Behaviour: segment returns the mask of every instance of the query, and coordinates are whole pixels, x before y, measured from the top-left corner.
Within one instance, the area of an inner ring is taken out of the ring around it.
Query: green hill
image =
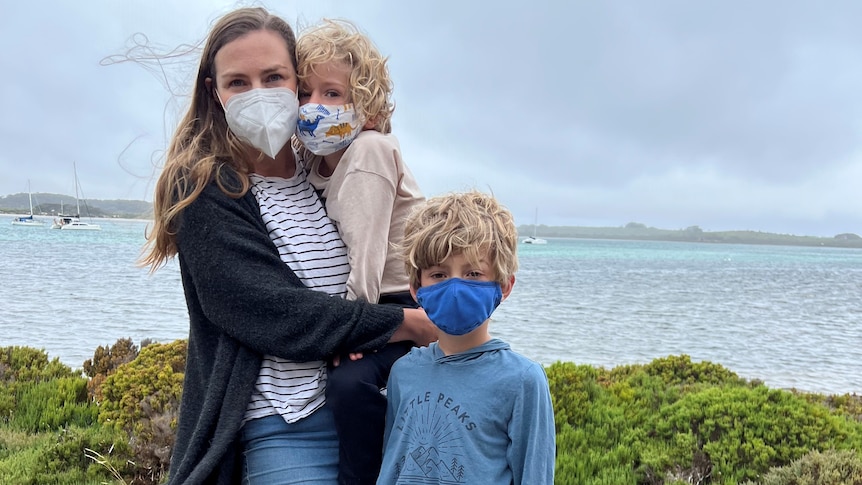
[[[80,204],[80,211],[82,216],[109,218],[115,218],[148,219],[152,217],[152,203],[140,200],[117,200],[81,199]],[[32,193],[34,208],[34,213],[41,215],[48,216],[61,213],[70,214],[76,212],[76,202],[74,197],[60,194],[46,193]],[[28,193],[17,193],[0,197],[0,213],[29,213]]]
[[[685,229],[675,230],[660,229],[633,222],[620,227],[541,226],[536,226],[536,236],[543,238],[566,238],[642,240],[740,244],[750,244],[833,247],[862,248],[862,237],[853,233],[844,233],[829,237],[801,236],[753,231],[718,231],[714,232],[704,231],[699,226],[691,226]],[[518,227],[519,234],[526,236],[533,233],[534,225],[523,225]]]

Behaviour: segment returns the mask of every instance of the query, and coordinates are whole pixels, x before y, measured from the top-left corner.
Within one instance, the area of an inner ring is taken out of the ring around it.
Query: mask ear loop
[[[220,95],[217,89],[213,88],[213,92],[215,93],[220,105],[225,113],[226,113],[226,110],[224,102],[221,100]]]

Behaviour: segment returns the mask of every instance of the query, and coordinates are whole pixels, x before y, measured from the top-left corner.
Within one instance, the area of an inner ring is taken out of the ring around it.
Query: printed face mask
[[[223,105],[228,126],[235,135],[261,151],[271,158],[275,157],[286,144],[295,131],[297,121],[298,101],[296,94],[288,88],[258,88],[234,95]]]
[[[349,145],[356,137],[361,130],[364,123],[357,115],[352,104],[334,106],[310,103],[300,106],[297,134],[299,139],[306,148],[316,155],[323,156],[333,153]]]
[[[487,320],[502,300],[502,291],[499,283],[451,278],[440,283],[420,288],[416,291],[416,298],[420,305],[426,312],[429,318],[440,330],[450,335],[464,335],[474,330]]]

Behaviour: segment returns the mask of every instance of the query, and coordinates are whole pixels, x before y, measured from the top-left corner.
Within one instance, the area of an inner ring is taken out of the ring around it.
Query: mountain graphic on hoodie
[[[460,483],[460,481],[446,463],[440,456],[436,448],[426,448],[420,445],[413,451],[409,455],[411,459],[405,461],[403,470],[401,471],[400,476],[405,477],[419,477],[436,479],[440,483],[450,483],[455,484]],[[453,468],[457,470],[462,467],[458,464],[457,457],[453,461]],[[463,473],[458,473],[458,475],[463,475]]]

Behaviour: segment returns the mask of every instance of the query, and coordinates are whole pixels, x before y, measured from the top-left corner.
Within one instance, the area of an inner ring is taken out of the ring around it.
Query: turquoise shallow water
[[[520,246],[520,268],[513,293],[495,313],[491,333],[510,342],[515,349],[546,365],[558,360],[608,367],[643,362],[671,354],[689,354],[693,359],[717,362],[745,377],[761,379],[771,386],[831,393],[862,392],[862,250],[848,249],[626,241],[550,239],[546,246]],[[97,220],[103,229],[98,232],[76,232],[12,226],[9,216],[0,219],[0,346],[23,345],[41,348],[72,367],[80,367],[99,345],[108,345],[123,337],[169,341],[187,336],[187,317],[177,265],[172,263],[152,275],[134,265],[144,241],[145,221]]]

